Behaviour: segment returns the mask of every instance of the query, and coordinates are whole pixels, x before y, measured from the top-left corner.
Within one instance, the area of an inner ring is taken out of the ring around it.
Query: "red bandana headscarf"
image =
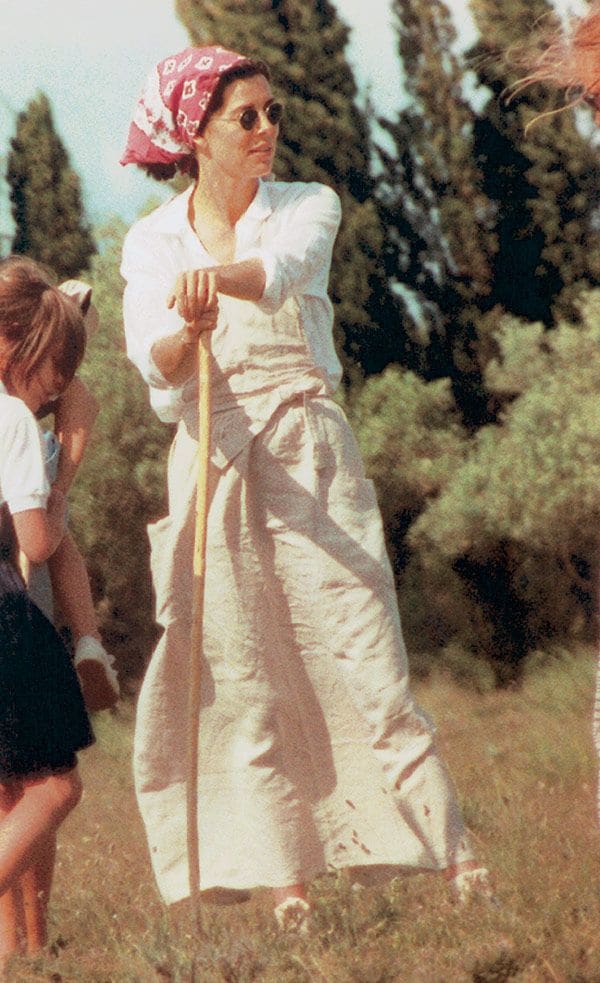
[[[218,46],[199,48],[190,47],[161,61],[150,74],[138,103],[130,126],[126,148],[120,164],[172,163],[189,156],[193,149],[193,140],[205,115],[222,72],[249,61],[245,57]]]

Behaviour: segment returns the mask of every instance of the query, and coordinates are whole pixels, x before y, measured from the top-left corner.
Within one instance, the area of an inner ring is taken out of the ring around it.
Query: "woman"
[[[474,862],[449,778],[435,751],[432,727],[411,696],[393,582],[372,483],[366,480],[348,422],[332,397],[341,375],[332,340],[332,310],[326,286],[340,215],[337,195],[325,185],[269,182],[283,108],[272,96],[267,66],[218,47],[188,49],[160,63],[150,77],[136,111],[123,163],[135,162],[167,177],[178,169],[195,177],[190,188],[133,226],[123,247],[124,305],[128,353],[150,385],[152,401],[162,419],[179,421],[169,463],[169,516],[150,529],[158,617],[165,630],[150,665],[139,700],[134,753],[136,787],[159,887],[168,904],[188,895],[185,819],[185,744],[197,437],[196,345],[201,331],[212,330],[212,443],[204,631],[199,791],[201,888],[244,890],[259,885],[273,887],[279,925],[302,925],[308,910],[305,881],[322,871],[345,867],[442,869],[464,897],[487,873]]]

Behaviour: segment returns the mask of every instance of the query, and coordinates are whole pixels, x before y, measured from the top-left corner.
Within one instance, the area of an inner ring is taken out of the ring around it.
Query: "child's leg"
[[[74,643],[84,636],[90,636],[100,640],[87,572],[84,561],[71,535],[67,532],[57,549],[48,560],[48,565],[55,602],[72,633]]]
[[[15,885],[0,898],[0,979],[4,978],[2,973],[6,963],[11,956],[16,953],[23,953],[25,949],[26,930],[25,926],[21,894],[19,885]]]
[[[27,948],[27,953],[34,953],[45,945],[47,941],[47,914],[56,856],[56,833],[51,833],[42,842],[32,863],[20,879]]]
[[[0,896],[0,976],[4,965],[12,954],[23,951],[26,937],[26,929],[20,884],[16,882]],[[3,821],[14,806],[17,798],[15,788],[11,785],[0,785],[0,828]]]
[[[79,801],[82,788],[78,772],[75,768],[68,772],[53,774],[38,780],[24,779],[22,783],[22,793],[0,821],[0,896],[15,885],[32,864],[39,860],[40,852],[56,832],[62,822]]]
[[[119,688],[117,676],[113,666],[113,658],[104,650],[97,624],[85,563],[71,535],[67,532],[55,553],[49,558],[48,565],[55,602],[72,634],[75,650],[75,662],[86,706],[93,711],[114,707],[119,697]]]
[[[56,851],[56,828],[80,799],[81,783],[76,769],[67,773],[50,776],[46,779],[33,782],[25,781],[17,786],[0,786],[0,893],[0,964],[0,974],[4,964],[12,954],[26,950],[32,954],[47,942],[47,911]]]

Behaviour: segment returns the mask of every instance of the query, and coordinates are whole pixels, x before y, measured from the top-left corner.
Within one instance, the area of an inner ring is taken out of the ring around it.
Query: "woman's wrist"
[[[188,380],[194,370],[194,351],[197,346],[197,339],[192,339],[184,327],[179,330],[154,342],[150,352],[151,364],[168,386],[179,386]]]
[[[186,348],[192,347],[196,345],[198,341],[198,335],[191,336],[188,331],[188,327],[187,325],[178,332],[178,337],[180,344]]]

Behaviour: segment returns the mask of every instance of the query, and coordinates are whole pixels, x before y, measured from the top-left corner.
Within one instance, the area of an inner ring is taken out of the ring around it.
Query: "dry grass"
[[[206,940],[199,941],[185,905],[166,911],[157,898],[130,781],[131,709],[123,708],[116,717],[97,720],[98,745],[82,757],[87,796],[61,832],[51,929],[54,954],[12,961],[9,980],[102,983],[145,983],[151,981],[226,983],[317,981],[332,983],[431,983],[525,981],[600,982],[600,846],[594,826],[595,768],[589,736],[594,654],[588,651],[572,661],[543,666],[517,690],[476,696],[441,678],[418,687],[418,696],[437,721],[444,753],[456,778],[466,816],[481,857],[493,869],[501,908],[475,904],[465,909],[453,905],[440,877],[410,876],[376,890],[351,891],[343,878],[324,878],[313,886],[317,930],[306,942],[283,939],[274,933],[268,894],[259,891],[249,904],[227,909],[205,908]]]

